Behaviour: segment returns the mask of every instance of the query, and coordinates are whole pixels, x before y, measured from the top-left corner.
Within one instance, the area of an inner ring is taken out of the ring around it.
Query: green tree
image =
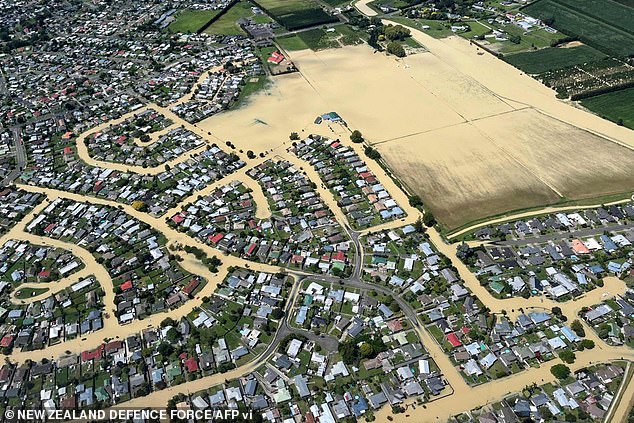
[[[401,41],[410,36],[411,36],[411,30],[401,25],[389,25],[385,27],[383,32],[386,38],[391,41],[397,40]]]
[[[351,141],[355,143],[361,143],[365,140],[364,139],[361,132],[359,130],[355,130],[351,133],[350,137]]]
[[[423,205],[423,202],[419,195],[410,195],[408,201],[409,201],[409,205],[413,207],[419,207]]]
[[[419,217],[414,224],[414,226],[417,232],[420,233],[424,233],[426,229],[424,226],[424,225],[421,218]]]
[[[589,339],[585,339],[580,342],[580,346],[584,348],[585,349],[593,349],[595,346],[595,342]]]
[[[380,160],[381,158],[381,154],[375,149],[369,146],[366,146],[364,150],[365,154],[371,159],[376,160]]]
[[[168,341],[173,344],[177,342],[181,337],[180,333],[173,327],[167,331],[167,332],[166,336]]]
[[[394,55],[398,57],[405,57],[406,53],[404,48],[401,43],[394,41],[393,41],[387,44],[387,52]]]
[[[299,134],[296,132],[291,132],[289,139],[294,141],[295,140],[299,140],[300,138]]]
[[[271,313],[271,317],[274,319],[278,320],[282,318],[284,315],[284,311],[279,307],[275,307]]]
[[[568,364],[572,364],[575,361],[576,357],[575,353],[570,350],[564,350],[559,352],[559,358],[563,361]]]
[[[433,215],[429,210],[425,210],[425,211],[423,215],[423,223],[428,227],[433,227],[436,223],[436,221]]]
[[[577,336],[581,337],[585,337],[585,331],[583,326],[581,322],[577,319],[575,319],[571,324],[571,329],[575,332]]]
[[[552,366],[550,370],[553,375],[554,376],[558,379],[561,380],[565,379],[570,376],[571,372],[570,368],[567,366],[563,364],[557,364],[553,366]]]
[[[166,317],[160,324],[161,328],[164,328],[169,326],[173,327],[176,326],[176,321],[170,317]]]
[[[359,348],[359,353],[362,358],[365,358],[370,357],[373,353],[373,349],[372,345],[366,342],[363,342]]]

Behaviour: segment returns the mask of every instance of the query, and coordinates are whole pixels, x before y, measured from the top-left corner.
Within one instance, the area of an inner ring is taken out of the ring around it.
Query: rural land
[[[543,422],[634,423],[634,1],[623,0],[0,0],[0,421],[218,421],[287,423],[384,422],[518,423]]]

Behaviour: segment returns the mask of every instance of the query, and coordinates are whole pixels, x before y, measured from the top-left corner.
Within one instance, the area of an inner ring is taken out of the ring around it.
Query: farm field
[[[618,56],[625,56],[634,54],[634,8],[609,0],[539,0],[521,9],[524,13],[547,22],[552,22],[553,27],[569,35],[576,36],[585,43],[607,53]]]
[[[559,196],[530,172],[516,163],[511,156],[500,152],[497,146],[466,123],[441,129],[381,144],[376,147],[392,170],[412,192],[419,195],[431,210],[435,217],[448,228],[454,228],[473,220],[496,214],[502,211],[518,209],[553,203],[559,201]]]
[[[237,3],[232,7],[222,16],[204,31],[206,33],[224,35],[243,35],[244,31],[239,26],[237,22],[240,18],[247,17],[253,17],[254,15],[251,9],[251,4],[244,0]]]
[[[613,58],[604,59],[560,69],[556,69],[540,74],[540,79],[548,86],[553,88],[557,92],[559,97],[564,98],[570,97],[574,100],[588,96],[598,90],[631,83],[634,79],[634,68],[632,65],[633,61],[629,58],[629,63],[620,59]]]
[[[329,23],[339,21],[336,17],[331,16],[322,9],[319,3],[313,0],[258,0],[255,3],[259,5],[275,18],[275,20],[289,30],[294,30],[304,28],[309,26]]]
[[[450,229],[458,227],[467,222],[506,211],[523,209],[568,200],[575,200],[626,192],[634,185],[634,174],[628,170],[634,167],[634,151],[607,141],[595,135],[529,109],[524,109],[420,134],[376,145],[386,161],[407,186],[427,202],[435,216]]]
[[[327,4],[332,7],[344,6],[345,5],[350,4],[350,0],[322,0],[322,2]]]
[[[634,147],[634,142],[628,130],[556,99],[552,91],[531,77],[491,55],[479,55],[476,47],[459,37],[436,39],[412,29],[412,37],[429,51],[399,59],[375,53],[367,45],[319,51],[289,50],[289,56],[302,73],[279,76],[242,108],[212,117],[198,124],[204,131],[212,131],[221,139],[230,139],[239,148],[262,152],[288,143],[289,129],[301,135],[316,133],[336,138],[349,136],[345,128],[329,124],[313,125],[314,117],[333,110],[341,115],[351,129],[359,129],[370,144],[379,151],[394,174],[426,201],[430,200],[437,218],[447,227],[453,228],[480,218],[508,211],[632,190],[634,176],[623,173],[634,167],[633,152],[585,130],[586,128]]]
[[[347,25],[337,25],[332,28],[330,32],[317,28],[301,32],[293,36],[283,37],[276,39],[284,49],[291,50],[299,50],[307,48],[314,50],[320,50],[330,48],[336,48],[347,45],[354,45],[361,44],[367,36],[364,32],[354,30]]]
[[[585,63],[604,58],[606,55],[591,47],[584,45],[566,48],[562,47],[550,47],[536,51],[526,52],[509,55],[504,55],[504,60],[523,71],[530,74],[539,74],[548,71]]]
[[[619,91],[605,94],[582,100],[581,104],[585,107],[593,112],[614,122],[618,122],[622,120],[622,124],[627,127],[634,130],[634,88],[630,88]]]
[[[168,26],[168,30],[175,33],[179,32],[184,33],[193,33],[197,31],[211,19],[219,13],[219,10],[202,10],[186,9],[179,13],[175,20]]]

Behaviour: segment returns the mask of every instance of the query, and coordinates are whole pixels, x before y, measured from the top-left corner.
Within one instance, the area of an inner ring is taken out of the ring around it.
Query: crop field
[[[588,132],[541,114],[534,110],[520,110],[507,114],[503,114],[460,125],[456,125],[380,144],[376,146],[395,174],[428,204],[435,216],[450,230],[471,221],[511,210],[518,210],[568,200],[589,198],[629,191],[634,184],[634,151],[618,145]]]
[[[219,13],[219,10],[199,10],[187,9],[180,12],[174,21],[168,26],[168,31],[176,33],[178,32],[183,33],[193,33],[197,31],[211,19]]]
[[[322,2],[328,4],[329,6],[336,7],[344,5],[350,4],[350,0],[322,0]]]
[[[521,9],[527,14],[547,22],[552,22],[551,26],[569,35],[577,36],[581,41],[606,53],[618,56],[626,56],[634,54],[634,8],[609,0],[540,0]]]
[[[633,64],[616,58],[609,58],[575,66],[549,71],[541,74],[539,78],[548,86],[556,90],[559,97],[565,98],[577,96],[600,89],[627,84],[634,81],[634,68]],[[632,62],[632,58],[628,60]]]
[[[538,74],[571,66],[578,65],[605,58],[606,55],[595,49],[585,45],[569,48],[555,47],[550,47],[536,51],[526,52],[509,55],[504,55],[504,60],[523,71],[530,74]]]
[[[634,130],[634,88],[630,88],[581,100],[582,105],[597,114],[612,121],[619,123]]]
[[[324,24],[338,21],[338,19],[325,12],[315,0],[258,0],[255,2],[274,17],[276,21],[289,30],[294,30],[316,25]]]

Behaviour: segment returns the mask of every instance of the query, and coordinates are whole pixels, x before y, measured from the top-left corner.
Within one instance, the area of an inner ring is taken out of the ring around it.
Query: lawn
[[[524,13],[540,19],[548,23],[553,27],[567,34],[579,37],[580,40],[604,52],[615,55],[622,56],[634,54],[634,9],[610,0],[539,0],[522,9]]]
[[[383,6],[387,6],[399,9],[402,9],[422,2],[422,0],[380,0],[374,1],[368,5],[371,6],[376,10],[381,10],[377,7],[380,5]]]
[[[581,104],[593,112],[603,117],[615,122],[622,120],[623,125],[634,130],[634,88],[630,88],[581,100]]]
[[[598,60],[606,57],[603,53],[591,47],[584,45],[568,48],[547,48],[535,51],[514,54],[504,56],[504,60],[523,71],[530,74],[539,74],[548,71]]]
[[[168,27],[169,32],[193,33],[197,31],[211,19],[219,13],[219,10],[201,10],[185,9],[179,13],[176,19]]]
[[[424,19],[416,19],[416,20],[404,17],[395,16],[390,18],[392,20],[402,25],[411,27],[415,29],[421,30],[427,34],[435,38],[444,38],[455,34],[450,30],[450,25],[444,21]],[[428,26],[428,29],[423,29],[423,26]]]
[[[46,288],[21,288],[23,289],[19,289],[18,293],[16,294],[16,298],[19,299],[25,299],[42,294],[48,291],[50,289]]]
[[[294,36],[289,36],[277,38],[276,40],[280,47],[288,51],[292,51],[308,49],[310,47],[297,35],[292,35]]]
[[[506,33],[510,36],[518,36],[520,41],[517,44],[510,41],[498,41],[494,39],[488,39],[492,42],[501,46],[499,49],[500,53],[508,54],[531,51],[542,48],[550,47],[553,41],[563,38],[565,35],[557,31],[552,32],[539,28],[534,28],[528,31],[525,31],[517,25],[511,24],[502,25],[495,23],[491,26]]]
[[[247,80],[246,84],[242,88],[239,97],[238,101],[232,105],[232,109],[243,105],[246,100],[253,94],[265,88],[269,80],[266,76],[260,75]]]
[[[251,4],[246,1],[240,1],[232,7],[222,16],[203,32],[210,34],[225,35],[244,35],[244,32],[236,22],[241,18],[252,18],[254,15],[251,9]]]

